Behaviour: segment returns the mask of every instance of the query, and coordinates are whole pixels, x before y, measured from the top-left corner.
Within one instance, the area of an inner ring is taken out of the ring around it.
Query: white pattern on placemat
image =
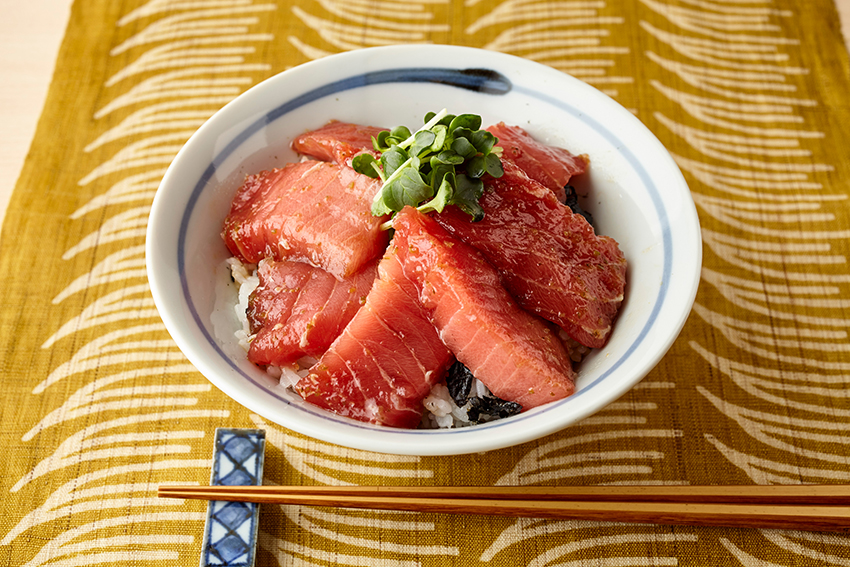
[[[458,556],[459,548],[449,545],[412,543],[410,532],[428,533],[435,530],[434,522],[423,520],[417,513],[370,510],[331,510],[300,506],[280,506],[281,511],[291,523],[310,535],[310,542],[315,536],[334,543],[331,549],[343,544],[351,549],[345,557],[345,564],[366,567],[375,564],[374,552],[381,552],[381,562],[390,565],[419,565],[404,557],[435,556]],[[268,423],[259,416],[251,415],[255,426],[265,429],[267,443],[281,451],[285,460],[297,472],[316,483],[332,485],[365,485],[384,484],[388,480],[395,484],[400,479],[433,478],[433,471],[422,467],[422,459],[414,456],[380,454],[343,447],[300,436]],[[305,539],[301,537],[282,539],[265,533],[261,538],[261,545],[276,555],[280,562],[316,559],[335,563],[340,561],[337,552],[294,543]],[[362,532],[362,528],[379,529],[380,539],[367,538]],[[386,554],[398,555],[399,559],[387,559]],[[337,529],[329,529],[326,525],[334,525]]]
[[[652,12],[640,27],[659,43],[646,53],[646,61],[663,71],[650,85],[683,111],[665,110],[652,114],[659,137],[680,142],[673,156],[687,177],[701,216],[705,248],[720,260],[702,271],[703,292],[694,307],[694,314],[707,324],[715,337],[689,341],[690,348],[719,372],[693,387],[718,417],[715,427],[702,432],[703,438],[724,460],[759,484],[847,481],[846,450],[850,413],[846,408],[847,353],[849,272],[844,251],[850,233],[832,211],[832,203],[848,199],[840,187],[825,182],[836,167],[824,160],[820,146],[830,143],[820,129],[818,104],[802,82],[811,72],[800,63],[800,39],[794,37],[796,12],[777,9],[771,0],[708,2],[688,0],[688,6],[665,0],[640,0]],[[741,565],[776,565],[815,559],[831,563],[850,546],[846,538],[835,538],[819,548],[841,547],[834,556],[765,531],[765,546],[743,550],[724,538],[720,542]]]
[[[588,550],[611,547],[612,551],[598,551],[595,564],[604,567],[678,565],[678,559],[674,556],[652,556],[614,555],[616,549],[623,553],[622,548],[636,547],[642,544],[651,544],[655,546],[670,544],[673,550],[678,542],[697,542],[697,535],[688,533],[664,533],[656,527],[649,526],[634,527],[610,522],[568,521],[550,522],[528,518],[520,518],[481,555],[480,560],[487,562],[494,560],[498,554],[520,541],[527,542],[539,537],[549,538],[560,532],[568,532],[575,540],[546,550],[529,562],[528,566],[543,567],[550,565],[566,566],[571,565],[580,566],[584,561],[580,559],[572,561],[564,557],[574,553],[579,554]],[[598,531],[613,527],[618,532],[600,535]]]
[[[33,444],[63,427],[64,436],[38,448],[31,470],[16,481],[11,491],[33,501],[34,508],[23,518],[11,518],[3,544],[21,540],[31,528],[72,520],[73,527],[44,542],[27,565],[185,562],[195,555],[192,536],[170,536],[176,523],[203,522],[205,514],[188,512],[184,501],[155,498],[158,483],[179,484],[190,469],[208,476],[209,459],[188,457],[208,451],[209,425],[230,418],[230,410],[196,408],[213,387],[188,363],[160,322],[145,278],[144,239],[150,205],[165,168],[192,133],[221,106],[267,75],[272,65],[247,61],[260,43],[272,41],[273,35],[253,32],[278,6],[253,0],[153,0],[138,7],[119,21],[114,37],[125,37],[112,51],[112,69],[92,110],[94,122],[104,129],[86,143],[85,155],[101,158],[76,184],[90,195],[68,218],[80,228],[68,231],[79,239],[70,243],[63,256],[89,271],[74,275],[52,303],[68,317],[58,328],[44,330],[43,353],[61,353],[60,345],[72,345],[69,356],[51,359],[51,372],[32,391],[34,396],[73,382],[60,405],[45,407],[44,414],[21,438]],[[133,525],[156,525],[150,535],[132,532]]]
[[[516,24],[498,32],[497,36],[486,44],[484,48],[508,53],[539,62],[570,74],[594,86],[610,96],[617,97],[620,93],[618,85],[628,85],[634,82],[634,77],[612,73],[612,69],[630,53],[629,47],[620,43],[617,32],[625,22],[624,17],[603,15],[608,3],[601,1],[552,1],[508,0],[468,26],[465,31],[470,36],[492,27],[498,29],[505,23]]]

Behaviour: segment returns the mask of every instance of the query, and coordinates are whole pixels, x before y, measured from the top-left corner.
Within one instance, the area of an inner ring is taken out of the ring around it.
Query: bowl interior
[[[154,298],[167,328],[190,361],[214,384],[249,409],[278,424],[332,443],[369,450],[416,455],[455,454],[494,449],[541,437],[593,413],[631,388],[658,362],[678,334],[692,305],[698,281],[701,249],[696,212],[683,177],[665,149],[634,116],[597,90],[558,71],[515,57],[468,48],[431,46],[403,46],[355,51],[300,66],[261,83],[221,110],[190,139],[166,173],[157,195],[148,228],[148,271]],[[418,128],[425,113],[446,107],[452,113],[480,113],[485,125],[501,121],[523,127],[539,140],[590,156],[590,171],[574,180],[584,207],[594,215],[597,232],[616,238],[629,263],[626,297],[608,345],[591,353],[580,367],[576,395],[504,420],[468,428],[434,431],[396,430],[360,423],[311,407],[248,362],[232,333],[240,327],[234,312],[235,290],[224,263],[229,254],[219,234],[233,195],[246,175],[297,160],[288,143],[298,134],[334,119],[386,127],[402,124]],[[407,61],[464,61],[462,67],[414,68]]]

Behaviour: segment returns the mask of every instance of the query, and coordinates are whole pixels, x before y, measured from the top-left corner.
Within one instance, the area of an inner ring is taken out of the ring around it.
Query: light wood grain
[[[792,486],[696,486],[540,487],[303,487],[299,486],[221,487],[161,486],[158,493],[162,497],[241,501],[282,504],[463,514],[479,514],[524,517],[680,525],[791,529],[815,531],[850,531],[850,487],[842,485],[796,485]]]

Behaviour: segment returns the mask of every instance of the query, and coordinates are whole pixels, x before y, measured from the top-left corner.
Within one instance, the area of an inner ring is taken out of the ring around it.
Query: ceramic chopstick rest
[[[209,501],[201,554],[200,567],[251,567],[255,564],[258,536],[259,504],[243,502]],[[243,486],[248,485],[262,485],[265,442],[264,430],[216,428],[211,479],[211,485]]]

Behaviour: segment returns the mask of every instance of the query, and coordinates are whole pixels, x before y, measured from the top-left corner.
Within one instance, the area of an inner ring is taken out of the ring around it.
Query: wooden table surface
[[[0,138],[0,218],[1,222],[33,136],[44,102],[53,71],[55,59],[69,16],[71,0],[0,0],[0,127],[4,133]]]

